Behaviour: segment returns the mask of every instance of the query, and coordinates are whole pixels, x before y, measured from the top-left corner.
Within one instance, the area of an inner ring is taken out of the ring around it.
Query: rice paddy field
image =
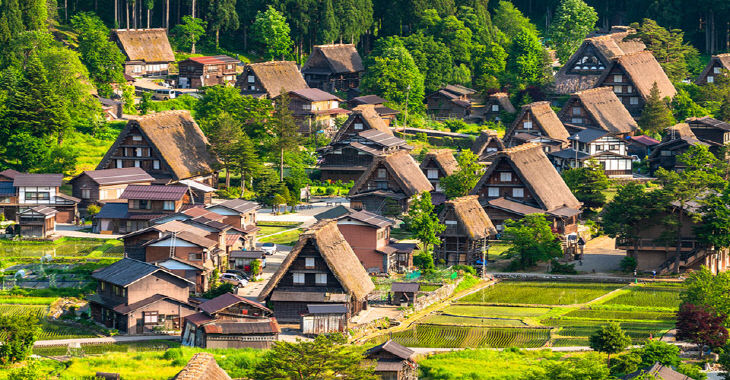
[[[76,338],[95,337],[98,335],[83,330],[78,327],[65,325],[49,321],[45,318],[48,313],[49,305],[9,304],[0,304],[0,315],[21,315],[31,317],[35,317],[41,320],[41,332],[37,340],[46,340]],[[4,338],[0,333],[0,341]]]
[[[682,287],[677,285],[651,284],[637,285],[615,284],[543,282],[515,282],[506,281],[463,297],[417,321],[405,329],[390,335],[393,340],[410,347],[461,348],[495,348],[516,347],[521,348],[581,346],[588,346],[589,338],[602,326],[610,322],[618,322],[622,328],[635,344],[650,338],[658,338],[674,327],[676,312]]]
[[[91,239],[67,239],[63,238],[53,242],[20,241],[0,240],[0,259],[5,260],[11,260],[15,258],[38,258],[48,255],[55,258],[68,258],[75,259],[98,258],[123,258],[123,246],[121,241],[117,240]]]

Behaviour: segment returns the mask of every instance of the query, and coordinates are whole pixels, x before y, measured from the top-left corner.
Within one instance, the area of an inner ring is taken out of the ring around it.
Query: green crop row
[[[435,325],[429,324],[419,324],[411,329],[394,333],[390,338],[404,346],[415,347],[454,348],[488,348],[525,347],[542,347],[550,336],[549,329],[527,328],[509,328],[499,327],[491,328]]]
[[[461,299],[461,303],[493,303],[516,304],[555,305],[565,305],[585,303],[621,287],[617,284],[579,283],[530,282],[502,282],[494,286],[481,290]]]

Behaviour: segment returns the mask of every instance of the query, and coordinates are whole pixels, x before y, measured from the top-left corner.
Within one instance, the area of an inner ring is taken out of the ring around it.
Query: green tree
[[[690,117],[700,117],[710,115],[709,111],[698,104],[693,100],[688,91],[682,88],[678,88],[676,94],[672,100],[671,106],[675,120],[684,120]]]
[[[727,316],[705,306],[697,306],[690,303],[683,303],[677,315],[677,320],[676,324],[677,330],[676,336],[677,340],[686,340],[696,344],[701,356],[705,345],[711,348],[716,348],[724,346],[727,342],[728,338],[728,332],[725,326],[725,321]]]
[[[449,49],[443,42],[435,40],[433,36],[423,34],[423,32],[419,32],[401,39],[404,45],[408,50],[417,66],[419,70],[424,76],[424,88],[426,92],[435,91],[448,82],[449,76],[453,67],[453,60]]]
[[[707,245],[712,249],[718,250],[730,247],[730,234],[727,233],[730,231],[730,184],[727,184],[721,193],[711,193],[705,199],[704,205],[700,208],[701,222],[696,228],[695,232],[699,241]]]
[[[182,22],[173,28],[172,32],[179,47],[186,49],[189,47],[192,54],[195,54],[196,50],[196,44],[205,33],[205,29],[207,25],[207,22],[201,19],[188,16],[182,16]]]
[[[562,254],[562,249],[559,241],[556,236],[552,231],[550,224],[544,214],[530,214],[517,221],[509,220],[506,221],[506,227],[503,234],[503,239],[513,245],[501,255],[510,258],[516,258],[511,265],[513,269],[521,269],[531,267],[535,265],[540,261],[546,261],[551,259],[560,257]]]
[[[555,48],[557,55],[561,62],[565,63],[570,56],[575,52],[589,33],[593,31],[598,20],[598,16],[594,9],[582,0],[561,0],[559,4],[549,28],[548,33],[550,40],[550,44]]]
[[[666,101],[662,99],[656,82],[654,82],[638,122],[643,131],[654,134],[658,134],[675,123],[673,115]]]
[[[146,115],[149,111],[152,105],[152,97],[150,92],[143,92],[138,108],[139,108],[139,113],[142,115]]]
[[[669,78],[674,82],[680,82],[689,77],[688,59],[689,60],[698,55],[698,51],[689,44],[684,42],[684,33],[679,29],[668,30],[658,25],[656,21],[644,18],[641,24],[637,23],[630,24],[637,31],[626,38],[637,38],[641,40],[653,54],[664,70]]]
[[[706,267],[702,267],[700,270],[690,273],[685,281],[686,287],[680,295],[682,302],[699,306],[703,306],[708,309],[713,310],[723,315],[730,313],[730,300],[727,296],[730,292],[730,272],[721,272],[715,275],[711,272]]]
[[[329,44],[333,43],[339,36],[339,25],[335,13],[335,11],[332,0],[324,0],[320,8],[320,14],[319,16],[320,22],[318,30],[318,40],[320,43]]]
[[[363,359],[362,348],[352,345],[348,345],[346,339],[340,334],[332,334],[328,335],[319,335],[312,341],[282,342],[275,342],[270,350],[265,353],[262,360],[256,364],[251,377],[256,380],[274,379],[281,380],[298,380],[315,379],[332,380],[336,379],[349,380],[376,380],[372,366],[360,365]]]
[[[246,184],[253,182],[253,178],[261,171],[261,165],[259,157],[256,151],[256,147],[253,142],[246,133],[242,133],[238,141],[237,154],[237,160],[238,158],[237,166],[241,179],[241,193],[243,197],[246,190]]]
[[[217,50],[219,47],[219,38],[221,30],[235,30],[239,28],[239,18],[236,12],[236,0],[211,0],[209,4],[209,11],[208,15],[209,25],[214,31],[215,35],[215,44]]]
[[[493,22],[500,32],[502,32],[508,43],[510,42],[525,30],[529,33],[535,36],[540,35],[535,25],[530,22],[529,18],[525,17],[510,1],[500,0],[494,14]]]
[[[289,107],[289,97],[287,93],[283,91],[275,100],[275,109],[272,121],[274,140],[274,146],[279,157],[279,169],[280,181],[283,182],[284,178],[284,158],[285,152],[292,150],[298,146],[300,136],[291,111]]]
[[[609,180],[600,164],[594,159],[590,159],[583,167],[570,169],[563,171],[562,176],[564,181],[579,201],[581,201],[586,208],[594,211],[604,205],[606,201],[606,197],[603,191],[607,190],[610,184]]]
[[[0,45],[6,45],[19,33],[24,30],[22,15],[19,4],[19,0],[5,0],[0,7]]]
[[[421,113],[424,109],[424,78],[410,53],[401,43],[379,50],[374,50],[368,58],[367,70],[362,79],[361,86],[364,91],[376,94],[397,104],[397,108],[402,110],[407,108],[410,113]]]
[[[292,41],[290,37],[290,28],[284,16],[270,5],[265,12],[258,12],[252,28],[254,35],[254,39],[262,46],[264,55],[267,59],[272,60],[278,58],[283,59],[291,54]]]
[[[511,45],[507,61],[507,70],[512,77],[514,82],[519,86],[526,86],[530,85],[534,86],[543,84],[547,81],[549,74],[549,65],[547,53],[536,35],[524,27],[513,39]]]
[[[447,198],[454,198],[467,195],[476,185],[484,171],[483,166],[478,161],[478,156],[469,150],[465,150],[456,158],[459,165],[459,170],[447,177],[443,178],[440,182]]]
[[[607,362],[610,367],[610,363],[611,355],[624,351],[631,343],[630,337],[626,336],[619,324],[615,322],[612,322],[603,326],[591,336],[590,335],[589,342],[591,348],[596,351],[605,353],[608,355]]]
[[[41,331],[38,319],[27,315],[4,315],[0,317],[0,331],[3,335],[3,343],[0,347],[0,363],[6,365],[25,360],[31,354],[33,346]]]
[[[217,118],[216,122],[211,124],[208,134],[208,138],[212,150],[218,157],[221,161],[226,173],[225,185],[226,189],[230,189],[230,176],[233,166],[239,161],[240,148],[239,144],[243,134],[241,123],[237,120],[227,113],[223,113]]]
[[[434,210],[430,192],[423,192],[413,199],[406,214],[403,219],[408,229],[421,244],[422,251],[429,253],[432,246],[440,244],[441,241],[439,235],[445,230],[446,226],[440,223],[437,215]]]
[[[78,36],[78,49],[81,55],[81,61],[88,69],[90,77],[98,88],[100,95],[110,97],[112,93],[111,83],[124,83],[124,70],[123,65],[126,58],[114,42],[109,39],[109,30],[100,18],[93,13],[78,13],[71,18],[71,23]]]
[[[474,54],[475,57],[473,73],[473,86],[481,92],[500,88],[500,80],[505,78],[506,61],[508,56],[503,47],[496,43],[492,43],[486,46],[480,45],[476,46]]]

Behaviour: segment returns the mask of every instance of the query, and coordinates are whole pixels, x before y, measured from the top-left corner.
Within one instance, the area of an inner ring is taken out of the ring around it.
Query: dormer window
[[[623,78],[622,75],[614,75],[613,78],[613,82],[618,83],[619,83],[623,82]]]
[[[308,268],[314,268],[315,266],[315,259],[312,257],[306,257],[305,260],[305,267]]]
[[[361,123],[354,123],[354,129],[357,130],[363,130],[363,124]]]
[[[532,129],[533,125],[534,124],[530,121],[524,121],[523,124],[524,129]]]

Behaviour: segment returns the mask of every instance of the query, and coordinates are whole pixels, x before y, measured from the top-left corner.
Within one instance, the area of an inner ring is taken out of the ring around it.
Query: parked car
[[[272,255],[276,253],[277,251],[277,247],[275,243],[269,243],[263,243],[261,249],[268,255]]]
[[[245,280],[250,281],[250,275],[244,272],[244,271],[230,269],[225,272],[226,273],[233,274],[238,276],[244,279]]]
[[[220,277],[221,281],[228,282],[226,283],[231,283],[237,286],[242,287],[248,284],[248,281],[240,276],[236,274],[232,273],[223,273]]]

